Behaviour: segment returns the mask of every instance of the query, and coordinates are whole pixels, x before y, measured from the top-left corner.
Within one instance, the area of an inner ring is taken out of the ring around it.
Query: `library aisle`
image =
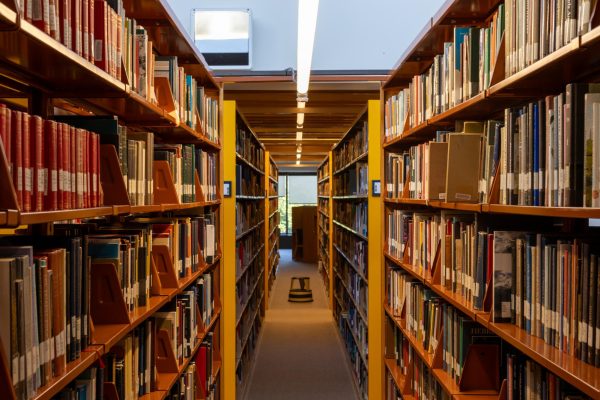
[[[287,400],[306,399],[348,400],[357,399],[348,362],[345,358],[343,345],[336,329],[331,312],[328,308],[324,287],[315,265],[295,262],[291,258],[291,251],[282,249],[280,265],[277,278],[274,285],[271,303],[266,315],[261,339],[258,348],[257,357],[246,400],[270,399],[275,400],[283,399]],[[315,302],[309,303],[288,303],[287,298],[291,276],[309,276]]]

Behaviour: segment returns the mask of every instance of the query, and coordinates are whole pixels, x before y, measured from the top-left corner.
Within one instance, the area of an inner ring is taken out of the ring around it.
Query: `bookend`
[[[442,369],[443,365],[443,346],[441,342],[443,335],[443,328],[438,334],[436,340],[436,345],[432,359],[432,369]]]
[[[410,190],[409,189],[409,180],[407,180],[403,188],[402,194],[400,198],[403,199],[408,199],[409,197]]]
[[[106,400],[120,400],[119,397],[116,387],[116,385],[112,382],[104,382],[103,387],[104,395],[103,399]]]
[[[155,347],[156,347],[155,359],[157,372],[161,374],[179,374],[179,369],[178,365],[168,332],[165,330],[161,329],[157,331]],[[169,390],[169,386],[162,386],[163,381],[159,379],[157,383],[158,385],[157,390]]]
[[[0,198],[0,209],[9,210],[15,210],[15,212],[19,210],[19,206],[17,198],[15,189],[13,185],[9,166],[3,145],[3,144],[0,140],[0,187],[2,187],[5,192]]]
[[[507,379],[504,379],[501,384],[500,390],[499,393],[498,400],[507,400],[508,398],[508,384]]]
[[[115,147],[109,144],[100,145],[100,177],[102,189],[104,196],[104,205],[130,205],[129,199],[119,162],[118,156]]]
[[[168,162],[163,160],[155,160],[153,164],[154,200],[155,204],[180,204],[177,192]]]
[[[130,323],[128,312],[119,282],[115,266],[109,262],[99,262],[91,264],[90,279],[91,284],[90,299],[90,312],[92,319],[94,325],[127,324]]]
[[[461,392],[465,391],[486,390],[498,391],[500,385],[499,378],[500,352],[498,344],[471,344],[468,349],[459,383],[459,388]]]
[[[153,279],[152,285],[158,284],[158,286],[154,288],[153,292],[160,292],[164,289],[174,289],[178,288],[178,280],[177,276],[170,252],[167,246],[163,245],[155,245],[152,249],[152,255],[151,259]]]
[[[492,185],[490,186],[490,190],[488,194],[488,204],[498,204],[499,202],[500,190],[500,171],[499,164],[494,172],[494,173],[492,181]]]
[[[441,285],[441,238],[437,244],[434,259],[432,263],[432,267],[430,271],[430,277],[426,277],[431,279],[431,283],[435,285]]]
[[[11,379],[11,374],[6,354],[3,343],[0,340],[0,392],[5,396],[7,400],[12,400],[16,399],[16,394],[13,387]]]
[[[195,196],[195,201],[198,202],[205,202],[206,200],[205,196],[202,190],[202,185],[201,185],[197,170],[194,173]]]
[[[155,77],[154,82],[155,92],[158,105],[161,108],[170,116],[175,120],[177,125],[180,123],[179,116],[175,101],[172,93],[171,88],[168,77]]]
[[[492,86],[500,82],[505,79],[506,75],[505,68],[505,35],[503,32],[501,39],[500,47],[498,49],[496,60],[493,70],[490,76],[490,82],[489,86]]]

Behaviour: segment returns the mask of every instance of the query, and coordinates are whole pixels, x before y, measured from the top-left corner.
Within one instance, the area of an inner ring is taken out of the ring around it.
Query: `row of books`
[[[236,166],[236,195],[241,196],[257,196],[264,197],[265,195],[263,177],[254,170],[242,163],[238,163]]]
[[[359,234],[366,237],[367,235],[367,221],[368,215],[366,202],[355,202],[339,201],[334,203],[333,216],[334,220],[353,230]]]
[[[238,201],[236,204],[236,235],[240,235],[255,227],[264,220],[264,208],[259,202],[251,201]]]
[[[271,158],[269,161],[270,165],[269,172],[270,170],[269,176],[274,179],[278,182],[279,175],[279,171],[276,164],[275,163]]]
[[[251,295],[241,315],[237,316],[236,337],[236,356],[241,363],[247,356],[248,351],[251,355],[255,345],[261,328],[264,315],[261,310],[264,294],[264,285],[257,285],[257,289]],[[239,313],[240,307],[235,310]],[[259,278],[263,276],[261,274]]]
[[[335,176],[333,180],[333,190],[334,196],[353,196],[368,195],[368,167],[367,163],[359,163]],[[323,184],[327,187],[330,185],[328,181]],[[326,195],[329,193],[327,190]]]
[[[22,211],[37,211],[70,209],[99,206],[103,204],[102,191],[100,187],[100,137],[89,131],[54,121],[48,120],[24,112],[11,110],[2,104],[0,108],[0,137],[16,194],[18,203]]]
[[[509,76],[523,69],[529,65],[568,44],[575,38],[586,33],[592,29],[591,22],[595,12],[596,2],[589,0],[583,0],[575,2],[560,0],[536,1],[526,0],[505,0],[506,9],[505,64],[506,75]]]
[[[367,121],[361,121],[356,124],[348,135],[333,151],[333,166],[334,172],[339,170],[345,167],[353,161],[367,153],[368,149],[368,125]]]
[[[365,241],[358,239],[352,234],[346,230],[334,224],[334,245],[342,258],[346,258],[361,275],[368,277],[367,259],[368,245]],[[324,233],[329,232],[325,226]]]
[[[368,288],[367,284],[351,265],[350,266],[346,259],[338,255],[338,256],[334,258],[334,269],[337,275],[337,279],[339,279],[343,285],[346,292],[352,299],[362,315],[367,315],[367,310]]]
[[[100,400],[104,398],[104,369],[94,365],[78,376],[68,387],[64,389],[54,397],[57,400],[77,400],[81,399],[88,400]]]
[[[386,197],[391,198],[406,198],[430,200],[444,200],[450,202],[478,202],[480,198],[480,177],[482,138],[482,133],[487,125],[480,122],[456,121],[455,132],[437,132],[435,141],[420,144],[412,147],[401,154],[387,153],[385,169]],[[455,171],[462,171],[458,175]]]
[[[236,285],[236,311],[237,321],[241,318],[242,314],[247,313],[248,306],[252,301],[254,296],[262,290],[259,290],[260,282],[264,274],[265,268],[265,261],[261,250],[254,259],[249,264],[245,273],[238,278]]]
[[[329,158],[327,157],[323,164],[317,169],[317,180],[320,181],[324,179],[329,177]]]
[[[367,400],[368,396],[368,373],[367,368],[360,354],[360,350],[355,340],[348,321],[348,313],[338,310],[338,327],[340,332],[347,352],[349,356],[354,376],[357,383],[360,398],[363,400]]]
[[[591,365],[600,366],[600,336],[597,331],[600,320],[600,288],[598,284],[598,259],[595,244],[587,240],[535,233],[504,231],[494,231],[493,235],[494,273],[494,300],[493,320],[497,322],[510,322],[532,335],[543,339],[546,343]]]
[[[277,191],[278,185],[278,184],[270,180],[269,179],[268,194],[270,196],[277,196],[278,194],[278,189]]]
[[[496,62],[500,54],[498,54],[505,27],[505,6],[501,4],[491,17],[487,26],[481,27],[454,27],[452,41],[444,43],[444,52],[434,57],[432,66],[424,73],[413,77],[408,88],[402,89],[396,94],[387,99],[385,105],[385,139],[388,140],[401,135],[408,129],[423,123],[428,119],[449,109],[471,98],[489,87]]]
[[[264,171],[264,156],[265,158],[264,150],[252,132],[247,129],[243,121],[239,119],[236,125],[236,153],[250,163],[260,171]]]
[[[317,191],[319,196],[329,196],[330,194],[330,182],[331,181],[327,180],[320,183],[318,183],[318,189]]]
[[[236,277],[240,278],[250,263],[254,261],[258,257],[260,257],[260,252],[263,248],[264,239],[263,239],[261,230],[254,230],[253,232],[236,241]]]

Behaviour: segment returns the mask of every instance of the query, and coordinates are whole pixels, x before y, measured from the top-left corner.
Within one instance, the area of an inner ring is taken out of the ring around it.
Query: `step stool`
[[[289,302],[312,302],[313,300],[312,291],[310,287],[310,277],[292,277],[291,282],[288,299]],[[298,282],[297,287],[294,287],[294,282]]]

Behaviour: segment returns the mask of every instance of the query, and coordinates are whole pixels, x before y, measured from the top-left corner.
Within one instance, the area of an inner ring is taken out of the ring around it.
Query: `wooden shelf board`
[[[256,166],[248,160],[246,160],[243,156],[236,152],[236,161],[240,161],[240,162],[253,170],[257,173],[261,175],[265,174],[263,170]]]
[[[326,176],[324,177],[320,179],[319,179],[317,183],[320,184],[325,182],[329,180],[329,176]]]
[[[348,327],[349,332],[350,331],[356,346],[361,359],[366,369],[368,370],[368,360],[364,353],[364,351],[361,344],[360,346],[359,344],[359,340],[357,335],[354,331],[353,327],[350,324],[350,322],[348,318],[344,318]]]
[[[399,391],[402,391],[404,387],[407,378],[401,371],[400,367],[397,366],[394,360],[384,357],[384,363],[396,386]],[[413,397],[409,395],[408,396],[403,394],[402,397],[404,399],[412,399]]]
[[[85,101],[94,107],[98,108],[107,113],[117,115],[119,119],[129,125],[138,126],[143,129],[147,129],[151,127],[171,126],[176,124],[175,119],[165,112],[163,108],[149,101],[132,90],[128,89],[127,96],[117,97],[99,97],[87,98]]]
[[[277,184],[278,184],[277,178],[276,180],[273,176],[269,176],[269,180],[274,183]]]
[[[427,200],[423,199],[401,198],[384,198],[384,202],[390,204],[397,204],[414,205],[418,205],[427,206]]]
[[[351,167],[359,162],[368,158],[368,151],[358,156],[351,161],[347,164],[338,169],[333,172],[333,176],[338,175]]]
[[[35,400],[50,400],[88,368],[98,359],[102,348],[99,346],[92,346],[86,350],[81,352],[81,357],[78,359],[68,363],[63,374],[50,380],[46,385],[40,388],[32,399]]]
[[[110,325],[94,325],[94,333],[92,336],[92,343],[98,345],[103,345],[105,350],[107,351],[115,345],[131,331],[131,327],[130,324],[112,324]]]
[[[332,199],[337,200],[366,200],[368,199],[368,195],[366,194],[360,194],[358,195],[346,195],[332,196]]]
[[[346,283],[338,271],[334,268],[334,272],[342,284],[348,296],[351,300],[354,305],[355,310],[356,309],[364,324],[368,327],[368,319],[362,307],[360,307],[356,299],[352,296],[351,292]]]
[[[126,96],[126,85],[86,60],[22,18],[19,30],[4,31],[0,43],[0,59],[5,68],[1,68],[6,72],[22,81],[31,83],[48,91],[65,97],[65,89],[74,91],[81,97],[89,96],[91,92],[96,96]],[[0,11],[2,20],[16,21],[14,12],[7,7],[1,7]],[[48,68],[48,65],[60,66],[60,68]],[[75,88],[73,82],[78,82]]]
[[[21,225],[37,224],[65,220],[99,217],[100,216],[112,215],[113,210],[112,206],[104,206],[101,207],[81,209],[61,210],[53,211],[31,212],[21,212],[19,220]]]
[[[363,240],[368,241],[368,238],[365,236],[352,229],[345,225],[335,220],[333,220],[333,223],[338,226],[352,233]]]
[[[523,215],[553,217],[578,218],[600,218],[600,208],[568,207],[552,207],[530,206],[503,205],[497,204],[487,204],[482,206],[483,212],[503,214]]]
[[[432,207],[437,208],[449,210],[455,210],[473,212],[482,212],[482,204],[478,203],[464,203],[454,202],[432,201],[428,201],[428,205]]]
[[[261,245],[256,251],[249,261],[247,262],[245,266],[242,266],[240,273],[236,278],[236,284],[239,282],[248,270],[251,265],[261,253],[266,245],[262,244]]]
[[[262,221],[245,231],[236,236],[236,241],[239,240],[248,234],[261,226],[264,222],[264,220]]]
[[[129,312],[130,322],[131,320],[130,327],[131,330],[138,326],[145,320],[151,316],[163,306],[168,303],[170,297],[166,296],[150,296],[147,302],[147,305],[142,307],[135,307],[133,311]]]
[[[393,256],[386,251],[384,251],[384,256],[390,261],[397,266],[401,268],[408,273],[418,280],[423,283],[427,282],[429,278],[426,278],[419,268],[410,264],[406,263],[399,259]]]
[[[139,400],[163,400],[168,395],[168,391],[153,391],[149,393],[140,397]]]
[[[488,329],[551,372],[580,390],[587,395],[593,398],[600,398],[600,374],[598,368],[588,364],[554,347],[547,344],[541,339],[528,334],[523,330],[511,324],[505,323],[496,323],[490,322],[486,325]],[[478,320],[483,323],[482,319]]]
[[[194,129],[183,122],[182,122],[177,125],[173,124],[174,125],[154,128],[153,131],[157,133],[164,142],[171,143],[193,144],[197,145],[205,150],[214,151],[218,151],[222,148],[220,145],[211,141],[205,136],[200,127],[197,127],[200,131]]]

